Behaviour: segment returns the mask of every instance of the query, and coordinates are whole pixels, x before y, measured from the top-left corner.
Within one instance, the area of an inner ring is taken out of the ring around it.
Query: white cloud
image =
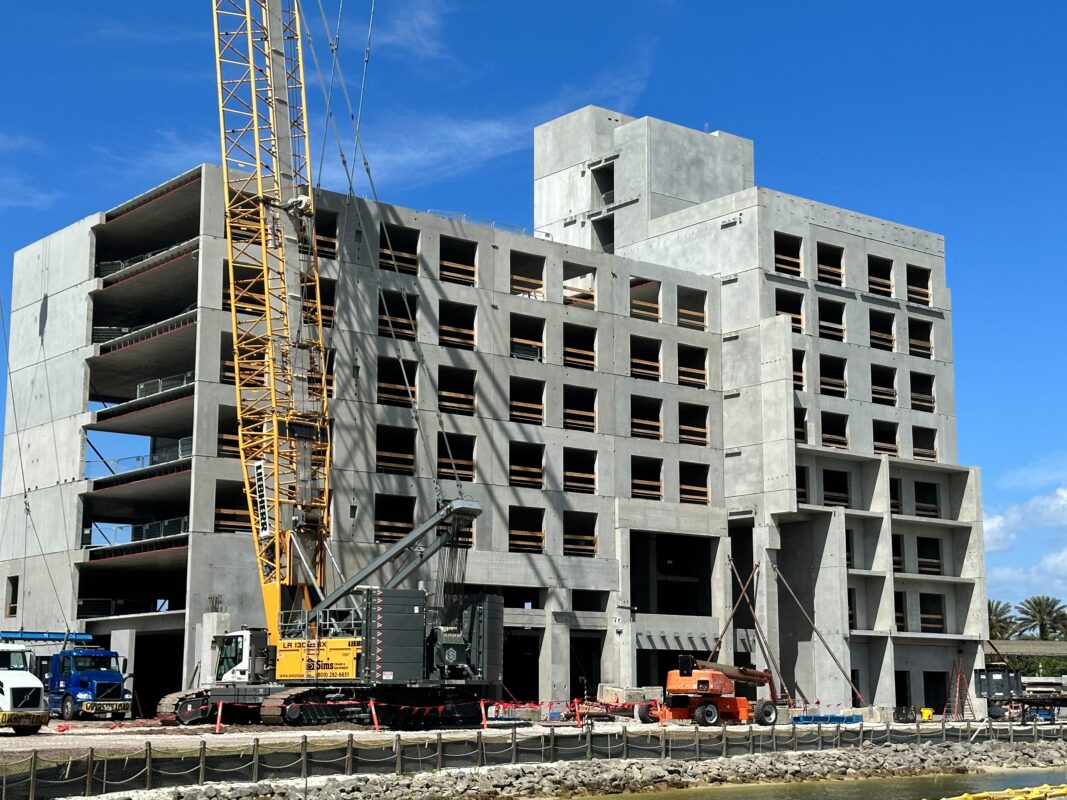
[[[413,110],[403,110],[367,123],[362,134],[378,190],[391,187],[424,185],[472,171],[491,160],[532,147],[533,127],[591,102],[621,111],[630,109],[645,89],[651,68],[651,47],[630,56],[627,67],[606,70],[582,86],[563,86],[554,96],[537,104],[509,109],[498,115],[425,115]],[[342,169],[337,162],[335,139],[328,145],[324,184],[342,190],[346,185]],[[356,186],[366,181],[360,169]],[[351,136],[342,126],[343,136]]]
[[[1042,458],[1027,466],[1011,470],[1003,474],[997,481],[998,486],[1008,489],[1023,489],[1034,490],[1056,485],[1067,485],[1067,451],[1061,451]]]
[[[372,38],[372,44],[376,47],[397,51],[406,57],[412,57],[425,61],[458,61],[448,49],[443,31],[445,15],[450,11],[443,0],[406,0],[391,5],[391,13],[381,23]]]
[[[40,183],[18,169],[13,169],[0,165],[0,186],[5,187],[0,194],[0,208],[21,209],[40,211],[52,207],[58,199],[62,197],[62,193],[57,191],[51,191],[40,188]]]
[[[201,163],[218,163],[220,159],[219,141],[216,133],[201,130],[189,136],[164,128],[142,138],[138,146],[122,151],[100,145],[93,148],[99,160],[96,166],[111,170],[126,178],[163,181],[180,174]]]
[[[987,551],[993,552],[1007,549],[1015,543],[1017,535],[1028,531],[1055,528],[1067,528],[1067,485],[1058,488],[1049,494],[1032,497],[1024,502],[1006,507],[998,513],[986,513],[984,520]]]
[[[113,20],[103,20],[98,24],[82,30],[83,37],[95,43],[102,42],[117,43],[123,46],[143,46],[154,47],[162,44],[201,43],[205,41],[204,29],[169,25],[171,26],[152,28],[145,25],[135,25]],[[207,33],[210,37],[210,26]]]
[[[11,133],[0,131],[0,152],[33,152],[41,150],[42,146],[38,140],[25,134]]]
[[[1061,486],[1050,493],[1033,497],[1024,502],[1006,507],[999,512],[985,515],[986,549],[988,554],[1023,548],[1026,534],[1039,531],[1067,530],[1067,486]],[[987,557],[987,574],[990,596],[1014,601],[1036,593],[1067,597],[1067,546],[1050,552],[1030,554],[1029,563],[1022,566],[996,566],[997,561],[1004,556]]]

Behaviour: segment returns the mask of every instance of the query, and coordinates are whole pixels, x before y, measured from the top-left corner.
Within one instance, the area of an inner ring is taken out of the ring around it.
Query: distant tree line
[[[993,640],[1017,639],[1054,640],[1067,640],[1067,606],[1057,598],[1044,595],[1035,595],[1027,598],[1014,606],[1007,602],[994,599],[988,600],[989,638]],[[1006,656],[1010,668],[1021,670],[1024,674],[1044,676],[1067,674],[1067,657]]]

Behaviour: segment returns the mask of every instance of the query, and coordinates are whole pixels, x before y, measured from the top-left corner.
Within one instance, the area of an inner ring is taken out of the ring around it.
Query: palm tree
[[[1038,595],[1027,598],[1016,606],[1015,610],[1018,616],[1018,623],[1017,632],[1022,633],[1036,631],[1039,640],[1048,640],[1052,631],[1057,631],[1067,620],[1067,608],[1058,599],[1048,596]]]
[[[988,603],[989,639],[998,640],[1008,639],[1016,632],[1019,622],[1012,612],[1012,606],[1007,602],[990,598]]]

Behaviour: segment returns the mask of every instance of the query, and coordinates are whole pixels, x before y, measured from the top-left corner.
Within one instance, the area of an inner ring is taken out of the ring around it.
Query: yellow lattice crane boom
[[[463,496],[447,501],[436,491],[437,510],[346,578],[339,571],[332,591],[326,584],[329,526],[330,427],[327,372],[310,175],[299,0],[213,0],[228,257],[228,302],[231,309],[241,458],[267,629],[243,627],[212,639],[217,658],[206,684],[163,696],[156,711],[162,720],[190,724],[221,714],[224,705],[240,718],[272,724],[300,724],[345,721],[370,722],[378,702],[384,713],[407,725],[419,709],[434,709],[441,722],[467,720],[478,710],[480,699],[498,692],[502,679],[503,599],[494,595],[463,593],[458,532],[480,515],[480,504]],[[451,548],[438,577],[452,601],[433,608],[427,590],[402,588],[444,548]]]
[[[280,641],[279,620],[283,612],[307,610],[321,598],[324,584],[329,517],[330,434],[325,350],[314,226],[314,206],[308,145],[300,15],[296,0],[213,0],[223,177],[226,190],[226,231],[228,250],[228,297],[231,311],[237,396],[240,452],[268,630],[272,642]]]

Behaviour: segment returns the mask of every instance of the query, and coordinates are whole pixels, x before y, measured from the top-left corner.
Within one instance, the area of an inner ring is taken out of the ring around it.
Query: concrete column
[[[779,621],[778,616],[778,587],[773,568],[776,563],[781,544],[779,530],[774,525],[758,525],[753,527],[752,536],[753,560],[761,565],[755,584],[755,592],[750,593],[755,605],[756,616],[766,637],[771,656],[780,665]],[[761,669],[770,670],[770,665],[762,653],[758,651],[753,654],[754,663]],[[768,688],[760,688],[761,696],[771,696]]]
[[[542,702],[551,701],[571,701],[570,678],[570,626],[564,621],[560,621],[570,609],[570,590],[549,587],[546,591],[545,610],[545,631],[542,639],[539,657],[539,698]]]
[[[128,659],[124,676],[129,675],[134,675],[135,669],[136,630],[132,629],[113,630],[110,635],[109,648],[118,653],[119,657]],[[133,678],[124,684],[124,688],[133,691],[135,686]],[[155,710],[144,709],[142,713],[151,713]],[[133,714],[137,713],[138,709],[134,705]]]
[[[841,668],[848,672],[851,663],[848,639],[847,586],[847,570],[845,554],[845,517],[843,509],[835,509],[823,525],[816,523],[813,533],[817,540],[822,535],[822,547],[812,548],[816,557],[812,603],[814,610],[814,622],[840,664],[840,669],[825,647],[813,633],[813,682],[815,694],[810,700],[819,699],[824,707],[844,706],[851,707],[851,690]]]
[[[732,587],[732,573],[729,562],[730,550],[730,538],[727,536],[717,539],[714,549],[711,579],[712,585],[712,611],[717,623],[716,636],[721,632],[734,602]],[[735,647],[734,627],[732,623],[723,637],[717,657],[721,663],[734,663]]]

